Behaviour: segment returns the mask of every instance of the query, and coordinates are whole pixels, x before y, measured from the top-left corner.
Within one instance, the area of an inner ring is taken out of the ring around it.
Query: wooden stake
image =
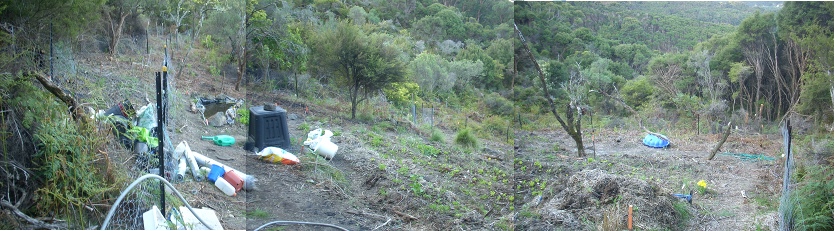
[[[629,230],[631,230],[633,229],[632,225],[633,221],[633,206],[631,205],[629,205],[628,210],[628,216],[627,225]]]

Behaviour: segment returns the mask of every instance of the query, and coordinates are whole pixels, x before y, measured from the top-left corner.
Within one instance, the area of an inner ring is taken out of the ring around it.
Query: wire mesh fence
[[[112,205],[116,208],[106,229],[131,230],[145,229],[143,214],[151,209],[155,205],[161,210],[162,214],[169,214],[166,209],[176,208],[183,203],[170,194],[170,189],[163,189],[161,181],[152,179],[142,182],[129,191],[124,191],[133,180],[147,174],[159,174],[160,170],[159,157],[160,153],[159,146],[163,146],[164,163],[163,174],[166,179],[170,181],[177,165],[171,153],[174,149],[166,129],[162,129],[164,138],[154,145],[149,142],[135,142],[127,147],[130,152],[118,152],[110,157],[115,162],[120,163],[122,169],[126,169],[125,174],[126,181],[121,190],[125,196],[121,203]],[[166,94],[162,94],[162,106],[163,124],[158,124],[157,103],[148,104],[143,110],[137,111],[137,116],[132,125],[147,128],[151,137],[158,137],[159,131],[156,127],[160,126],[167,127],[172,117],[166,114],[171,110],[169,102],[176,99],[176,94],[171,94],[176,91],[173,72],[168,72],[167,77],[167,83],[163,84]],[[162,195],[166,198],[163,205],[161,199]]]
[[[779,230],[784,231],[792,230],[793,225],[792,225],[794,205],[793,201],[791,200],[792,188],[791,174],[794,167],[794,163],[792,155],[792,149],[791,145],[792,137],[792,128],[789,120],[786,120],[786,123],[781,127],[781,131],[783,138],[783,150],[786,159],[784,168],[782,193],[778,210],[779,218]]]

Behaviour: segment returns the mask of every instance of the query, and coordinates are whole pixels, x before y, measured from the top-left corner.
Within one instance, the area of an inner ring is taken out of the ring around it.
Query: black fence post
[[[163,123],[164,119],[163,117],[162,100],[162,89],[163,81],[162,76],[160,72],[156,72],[156,78],[157,114],[157,124],[158,152],[157,150],[159,165],[159,169],[158,174],[165,179],[164,149]],[[165,184],[161,181],[159,182],[160,188],[160,203],[161,212],[165,215]]]

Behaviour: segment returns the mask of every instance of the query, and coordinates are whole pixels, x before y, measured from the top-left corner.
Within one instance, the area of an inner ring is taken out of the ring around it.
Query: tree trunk
[[[356,81],[350,90],[350,94],[349,92],[351,103],[351,118],[353,121],[356,117],[356,110],[358,102],[359,85],[358,81],[357,83]]]
[[[110,54],[111,58],[117,54],[117,50],[123,27],[125,19],[129,15],[129,11],[126,12],[120,7],[118,11],[118,22],[115,22],[112,20],[111,11],[106,14],[109,20],[111,29],[111,40],[109,46]]]
[[[297,98],[299,96],[298,81],[298,74],[294,72],[293,74],[294,76],[294,90],[296,94]]]
[[[240,90],[240,86],[245,73],[246,61],[247,58],[245,46],[240,52],[241,52],[241,56],[238,60],[238,75],[235,87],[235,90],[238,91]]]
[[[582,143],[582,135],[581,130],[572,128],[572,126],[567,125],[563,119],[558,113],[556,109],[556,105],[551,96],[548,89],[548,86],[545,81],[544,74],[535,58],[528,47],[524,38],[521,32],[518,28],[514,22],[514,28],[520,39],[524,49],[532,61],[535,65],[534,66],[538,72],[540,81],[542,83],[543,93],[548,102],[550,106],[550,111],[555,117],[558,121],[563,129],[574,139],[577,146],[578,156],[582,157],[586,155],[585,154]],[[566,110],[566,115],[569,119],[569,123],[573,123],[570,116],[573,111],[568,104],[569,109]]]

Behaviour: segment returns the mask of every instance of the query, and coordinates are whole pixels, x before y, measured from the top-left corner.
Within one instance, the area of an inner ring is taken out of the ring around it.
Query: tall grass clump
[[[476,148],[477,144],[477,141],[475,137],[469,129],[465,128],[466,129],[459,130],[457,134],[455,139],[455,143],[464,147],[472,148]]]
[[[436,129],[432,129],[432,132],[430,137],[430,141],[435,142],[443,142],[444,140],[444,136],[442,132],[440,130]]]

